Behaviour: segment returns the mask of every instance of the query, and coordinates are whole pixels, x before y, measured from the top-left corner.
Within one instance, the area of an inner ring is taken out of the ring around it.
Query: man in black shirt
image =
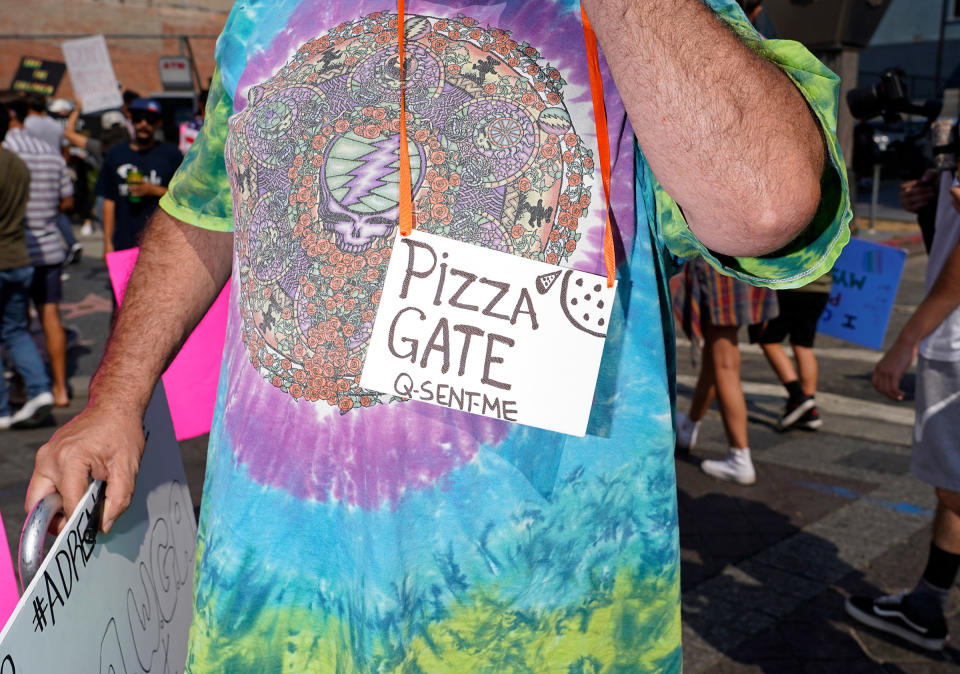
[[[129,105],[136,135],[131,142],[116,145],[106,155],[95,192],[104,198],[103,219],[106,252],[136,247],[141,232],[166,190],[166,186],[181,162],[182,156],[174,145],[156,142],[155,135],[161,121],[161,107],[152,99],[138,98]]]

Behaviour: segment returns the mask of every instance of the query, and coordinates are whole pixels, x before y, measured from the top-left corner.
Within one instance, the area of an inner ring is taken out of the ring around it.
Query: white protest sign
[[[101,34],[92,37],[62,42],[61,46],[74,91],[81,101],[81,107],[84,114],[122,107],[123,102],[105,40]]]
[[[605,277],[543,263],[415,230],[408,236],[397,235],[360,381],[365,388],[467,412],[581,436],[586,430],[616,286],[608,289]]]
[[[95,511],[95,490],[89,490],[44,560],[0,636],[0,674],[23,672],[166,672],[184,672],[188,631],[192,617],[192,582],[196,527],[190,496],[162,385],[157,386],[144,420],[146,446],[131,505],[116,522],[109,535],[99,534],[94,542],[84,535]]]

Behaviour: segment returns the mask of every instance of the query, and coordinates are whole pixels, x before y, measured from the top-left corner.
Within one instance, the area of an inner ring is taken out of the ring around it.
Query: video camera
[[[847,101],[851,114],[862,122],[881,116],[885,124],[891,126],[902,127],[904,135],[898,140],[876,146],[877,135],[873,134],[870,140],[874,147],[867,146],[858,138],[856,152],[872,155],[872,163],[888,163],[897,165],[903,178],[917,175],[930,165],[932,153],[933,164],[939,168],[956,168],[957,142],[955,133],[942,134],[942,124],[938,123],[932,141],[930,132],[942,110],[942,100],[927,100],[921,103],[915,103],[910,99],[902,68],[888,68],[881,74],[879,83],[849,91],[847,95]],[[924,122],[919,130],[912,133],[903,115],[924,117]],[[886,142],[890,137],[884,136]]]

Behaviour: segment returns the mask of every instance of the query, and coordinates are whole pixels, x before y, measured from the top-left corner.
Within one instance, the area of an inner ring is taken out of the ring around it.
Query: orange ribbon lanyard
[[[610,216],[610,151],[601,73],[599,67],[599,56],[596,37],[585,11],[581,10],[595,120],[600,165],[605,201],[606,213],[603,243],[603,253],[608,287],[613,287],[616,264]],[[398,0],[399,86],[399,123],[400,127],[399,170],[399,230],[401,235],[408,236],[414,228],[413,220],[412,182],[406,125],[404,91],[404,0]]]
[[[399,167],[399,228],[401,235],[406,236],[413,231],[412,183],[405,113],[404,88],[404,0],[398,0],[398,30],[399,52],[399,102],[400,106],[399,119],[400,130]]]
[[[602,79],[599,67],[599,55],[596,37],[585,11],[581,4],[581,11],[594,112],[599,157],[606,211],[605,225],[603,241],[603,253],[608,287],[612,287],[614,283],[616,264],[615,252],[610,217],[610,179],[611,171],[609,139],[605,109]]]

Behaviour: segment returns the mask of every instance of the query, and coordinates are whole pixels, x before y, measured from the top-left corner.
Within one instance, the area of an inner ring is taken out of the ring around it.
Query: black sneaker
[[[810,430],[817,430],[822,426],[823,422],[819,414],[816,406],[813,406],[794,424],[798,427]]]
[[[807,412],[815,406],[815,399],[811,396],[807,396],[799,401],[788,400],[784,413],[780,420],[780,429],[786,429],[793,425]]]
[[[915,645],[928,650],[942,650],[947,639],[947,627],[942,608],[937,598],[923,594],[903,592],[899,594],[880,597],[876,599],[854,596],[847,598],[845,605],[846,613],[859,622],[884,632],[895,635]]]

